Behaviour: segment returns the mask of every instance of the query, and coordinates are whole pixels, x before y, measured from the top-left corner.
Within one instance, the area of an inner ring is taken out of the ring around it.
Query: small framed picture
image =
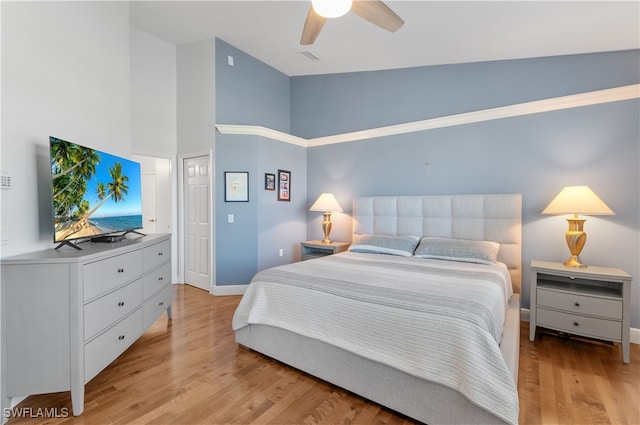
[[[274,174],[266,173],[265,174],[265,190],[271,190],[271,191],[275,190],[276,183]]]
[[[249,174],[248,172],[224,172],[225,190],[225,202],[249,202],[249,182],[248,178]]]
[[[291,172],[284,170],[278,170],[278,201],[290,201],[291,187]]]

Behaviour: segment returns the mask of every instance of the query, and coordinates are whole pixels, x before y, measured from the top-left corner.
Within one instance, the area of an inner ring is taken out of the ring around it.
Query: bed
[[[449,423],[461,424],[500,423],[518,423],[518,396],[517,392],[520,314],[521,256],[521,196],[517,194],[478,195],[362,197],[353,200],[353,242],[349,252],[273,268],[257,273],[234,314],[233,326],[238,343],[422,422],[430,424]]]

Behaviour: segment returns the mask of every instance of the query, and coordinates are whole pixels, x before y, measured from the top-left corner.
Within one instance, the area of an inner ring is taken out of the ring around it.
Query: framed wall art
[[[249,182],[248,178],[249,174],[248,172],[224,172],[225,192],[225,202],[249,202]]]
[[[271,191],[275,190],[276,182],[275,178],[275,174],[265,173],[265,190],[271,190]]]
[[[278,201],[290,201],[291,189],[291,172],[284,170],[278,170]]]

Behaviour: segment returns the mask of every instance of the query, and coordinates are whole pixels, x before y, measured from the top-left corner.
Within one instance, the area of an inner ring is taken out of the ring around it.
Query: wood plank
[[[111,365],[86,385],[85,411],[81,417],[55,418],[10,418],[8,424],[57,425],[116,424],[251,424],[410,424],[415,422],[406,417],[236,344],[231,327],[231,320],[240,296],[212,297],[207,292],[185,285],[174,285],[173,319],[169,322],[164,315],[135,343]],[[534,344],[528,341],[528,323],[521,324],[519,387],[521,424],[555,423],[560,424],[638,424],[640,414],[640,345],[631,345],[631,364],[621,363],[621,346],[559,337],[539,332]],[[30,396],[16,407],[30,410],[71,408],[70,392]]]

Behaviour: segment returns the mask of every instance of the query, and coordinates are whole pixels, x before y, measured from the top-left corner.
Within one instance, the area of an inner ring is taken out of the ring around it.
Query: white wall
[[[176,102],[177,94],[176,59],[176,46],[146,33],[136,28],[131,28],[131,47],[130,56],[131,78],[131,129],[132,151],[137,154],[168,158],[175,158],[177,150],[177,131]]]
[[[178,91],[177,104],[178,154],[185,154],[206,151],[214,146],[215,130],[215,39],[207,39],[177,47],[177,87]]]
[[[49,135],[123,156],[131,154],[130,123],[129,54],[129,10],[126,2],[2,2],[2,118],[0,167],[11,174],[13,188],[1,190],[1,227],[3,244],[0,254],[4,256],[53,247],[50,196]]]
[[[168,205],[168,211],[162,211],[164,222],[168,221],[170,225],[156,231],[161,232],[172,232],[172,283],[178,283],[177,200],[177,157],[177,79],[176,46],[135,28],[131,28],[130,61],[131,95],[131,127],[132,151],[136,154],[143,155],[154,164],[154,173],[159,178],[167,179],[162,186],[171,190],[160,191],[156,194],[159,205]],[[138,157],[134,160],[141,162],[144,171],[147,162]]]
[[[129,5],[125,2],[1,2],[1,116],[0,169],[11,174],[12,188],[0,190],[0,231],[1,237],[0,256],[4,257],[30,251],[53,247],[50,190],[49,135],[127,157],[131,152],[130,125],[129,54]],[[4,401],[3,388],[0,399]]]

